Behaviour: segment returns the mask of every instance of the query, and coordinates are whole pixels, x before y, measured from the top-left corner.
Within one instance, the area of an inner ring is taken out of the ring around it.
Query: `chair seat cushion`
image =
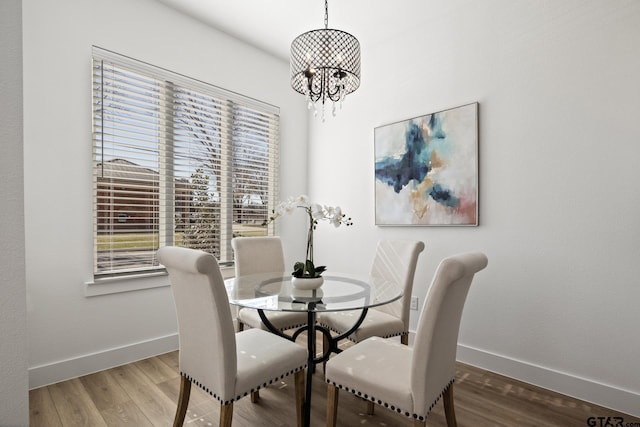
[[[373,336],[385,338],[402,335],[407,332],[401,319],[395,317],[383,312],[374,309],[370,309],[358,330],[348,337],[352,342],[359,342]],[[320,325],[339,333],[345,332],[355,324],[362,311],[357,310],[355,311],[333,312],[323,313],[319,315],[318,322]]]
[[[307,321],[307,316],[306,312],[285,312],[265,311],[266,316],[275,327],[281,330],[300,327],[306,325]],[[258,311],[254,309],[243,308],[238,311],[238,320],[252,328],[267,330],[259,316]]]
[[[360,397],[373,401],[404,415],[411,416],[415,413],[411,389],[411,367],[412,349],[396,341],[373,337],[363,341],[331,358],[326,365],[326,382],[353,393]]]
[[[268,332],[258,329],[250,329],[236,334],[237,364],[237,375],[234,396],[225,396],[222,400],[233,400],[246,395],[252,391],[268,385],[288,375],[303,369],[307,363],[307,348]]]

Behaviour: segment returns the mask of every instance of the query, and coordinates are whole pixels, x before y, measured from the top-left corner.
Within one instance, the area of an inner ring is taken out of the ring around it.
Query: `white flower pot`
[[[302,290],[311,290],[319,288],[323,283],[324,280],[322,276],[313,278],[296,277],[292,277],[292,284],[294,288]]]
[[[296,288],[292,290],[292,296],[294,300],[293,302],[301,302],[306,303],[317,302],[315,303],[322,301],[323,293],[322,289],[304,290]]]

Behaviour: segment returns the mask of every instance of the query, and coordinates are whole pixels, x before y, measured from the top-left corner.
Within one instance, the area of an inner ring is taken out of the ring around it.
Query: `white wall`
[[[175,311],[169,288],[165,287],[96,297],[85,297],[84,284],[92,279],[91,45],[96,45],[281,107],[281,163],[289,166],[281,172],[281,187],[285,194],[303,192],[306,187],[305,165],[291,159],[306,158],[306,112],[303,101],[288,87],[288,65],[179,14],[152,0],[128,1],[68,0],[52,2],[44,0],[25,0],[23,14],[24,58],[24,142],[26,250],[30,386],[35,387],[177,348]],[[281,232],[286,239],[288,232],[284,226]]]
[[[481,2],[457,0],[429,2],[421,25],[406,25],[373,46],[363,39],[363,86],[349,98],[337,118],[311,122],[308,177],[299,159],[306,156],[307,127],[304,104],[288,86],[288,65],[181,16],[151,0],[99,2],[95,0],[23,0],[24,75],[24,142],[26,251],[30,379],[32,387],[113,365],[175,345],[175,324],[172,301],[168,288],[86,298],[83,284],[91,279],[91,180],[90,45],[95,44],[280,106],[282,110],[282,197],[308,191],[316,201],[341,205],[357,222],[347,230],[323,226],[316,234],[316,258],[334,270],[357,269],[366,272],[378,238],[421,238],[428,245],[419,262],[415,292],[422,302],[432,274],[440,258],[463,250],[485,250],[490,266],[478,276],[468,299],[461,332],[459,356],[462,360],[640,416],[640,378],[635,374],[640,345],[637,332],[638,256],[640,189],[633,174],[637,165],[640,106],[638,42],[640,38],[640,3],[633,0],[602,1],[596,0],[535,1],[485,0]],[[373,128],[384,124],[475,101],[480,102],[480,228],[386,228],[373,226]],[[297,253],[304,243],[292,220],[280,224],[288,251]],[[415,11],[404,10],[388,18],[401,20]],[[2,190],[12,192],[10,183],[1,182]],[[261,75],[250,74],[258,63]]]
[[[378,238],[418,238],[428,246],[420,259],[414,293],[422,302],[438,261],[449,254],[471,250],[486,251],[490,266],[478,275],[465,306],[458,357],[465,361],[640,416],[640,379],[637,361],[640,354],[640,333],[638,329],[640,210],[640,186],[637,179],[640,129],[640,54],[640,2],[633,0],[605,2],[599,0],[529,1],[495,0],[471,1],[432,1],[420,11],[404,10],[389,19],[405,20],[405,14],[423,13],[420,25],[408,25],[374,45],[362,40],[362,87],[348,98],[338,117],[311,121],[310,156],[310,195],[317,202],[340,205],[356,222],[350,229],[325,228],[316,232],[315,258],[332,269],[368,268]],[[476,228],[374,227],[373,129],[377,126],[477,101],[480,106],[480,226]],[[412,312],[412,326],[416,325],[418,312]]]
[[[28,424],[27,338],[25,288],[25,246],[23,208],[24,210],[23,179],[22,85],[22,63],[21,0],[0,1],[0,100],[0,215],[0,298],[0,423],[4,426],[23,426]]]

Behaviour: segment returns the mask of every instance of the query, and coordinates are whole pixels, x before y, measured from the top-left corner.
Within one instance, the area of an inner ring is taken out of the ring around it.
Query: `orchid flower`
[[[300,195],[296,197],[290,197],[285,201],[279,203],[273,210],[273,214],[265,224],[274,221],[281,216],[290,214],[296,210],[296,208],[301,208],[305,210],[309,219],[309,227],[307,235],[306,258],[305,262],[295,262],[293,275],[296,277],[318,277],[325,270],[324,266],[314,266],[313,261],[313,232],[317,224],[321,220],[326,220],[334,225],[334,227],[338,227],[342,224],[349,226],[353,224],[350,217],[348,219],[339,206],[335,207],[321,205],[317,203],[311,203],[307,195]]]
[[[342,223],[344,215],[342,213],[341,208],[338,206],[333,209],[333,211],[331,216],[329,219],[337,229]]]

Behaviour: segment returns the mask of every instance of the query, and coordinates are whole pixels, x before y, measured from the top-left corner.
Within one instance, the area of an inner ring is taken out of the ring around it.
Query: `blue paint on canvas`
[[[398,193],[412,180],[420,182],[425,178],[429,170],[430,155],[426,148],[425,141],[418,126],[412,123],[408,128],[405,135],[405,153],[399,158],[387,157],[375,163],[375,175],[377,179],[384,183],[393,187],[395,192]]]
[[[377,180],[392,187],[397,194],[412,181],[418,184],[424,181],[431,169],[431,159],[434,152],[441,152],[450,150],[446,140],[447,135],[442,128],[442,121],[438,114],[432,114],[428,123],[429,131],[429,141],[425,140],[423,133],[418,125],[414,123],[409,123],[405,133],[405,150],[401,157],[386,157],[376,162],[375,167],[375,176]],[[435,183],[425,190],[424,197],[430,197],[435,201],[445,206],[453,208],[459,206],[459,199],[448,189],[437,183]]]
[[[449,190],[444,188],[439,184],[434,184],[428,192],[428,195],[432,197],[435,201],[448,207],[454,208],[459,205],[459,199]]]
[[[442,120],[439,114],[435,113],[436,114],[432,114],[428,125],[431,130],[431,139],[439,139],[444,140],[446,137],[446,135],[442,128]]]

